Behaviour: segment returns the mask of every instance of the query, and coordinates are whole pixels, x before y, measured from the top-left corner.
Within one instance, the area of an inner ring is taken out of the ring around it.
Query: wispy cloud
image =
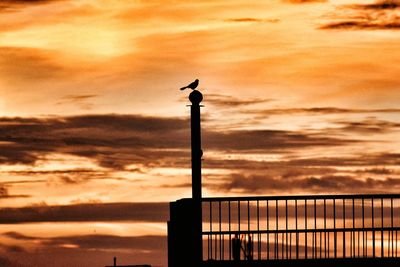
[[[51,3],[57,1],[67,1],[65,0],[2,0],[0,4],[0,12],[3,11],[11,12],[13,11],[17,11],[17,10],[26,6],[29,6],[43,4]]]
[[[277,193],[283,190],[290,193],[297,192],[319,193],[324,192],[341,192],[352,193],[356,187],[359,192],[382,193],[387,192],[388,188],[392,188],[394,190],[400,188],[400,179],[388,178],[380,180],[369,178],[365,179],[361,179],[354,176],[333,175],[329,175],[317,177],[287,178],[278,178],[270,177],[267,175],[253,175],[233,174],[226,182],[215,186],[219,190],[223,190],[244,193],[260,193],[273,192]],[[288,188],[288,183],[291,186]]]
[[[312,108],[289,108],[275,109],[253,110],[248,110],[243,112],[250,114],[271,115],[288,115],[297,114],[320,115],[343,114],[363,114],[386,113],[400,113],[400,109],[392,108],[394,109],[351,109],[347,108],[329,107],[314,107]]]
[[[27,195],[18,195],[10,194],[8,190],[7,185],[3,183],[0,183],[0,199],[9,198],[25,198],[30,197]]]
[[[244,99],[227,95],[217,94],[208,94],[206,95],[207,99],[207,103],[209,103],[216,106],[227,107],[236,107],[252,105],[265,103],[273,101],[273,99],[256,98]]]
[[[84,222],[107,221],[156,222],[164,222],[168,220],[169,209],[168,208],[168,203],[155,203],[105,203],[81,204],[61,206],[49,206],[45,205],[16,208],[4,208],[0,210],[0,224],[26,223],[39,222]]]
[[[72,245],[76,248],[83,249],[119,249],[142,250],[161,250],[166,248],[166,236],[125,236],[103,235],[95,235],[73,236],[65,236],[48,238],[28,236],[15,232],[7,232],[2,235],[17,240],[23,240],[27,241],[32,240],[40,240],[43,246],[54,247],[60,247],[64,245]]]
[[[329,22],[319,28],[321,29],[327,29],[372,30],[395,30],[400,29],[400,17],[397,12],[400,6],[400,2],[391,0],[384,0],[369,4],[359,4],[345,5],[337,12],[336,16],[339,21]]]
[[[0,123],[0,141],[4,141],[0,155],[0,162],[4,164],[20,163],[27,164],[34,164],[40,157],[49,153],[58,153],[67,154],[95,159],[101,167],[116,169],[121,169],[130,164],[140,164],[144,165],[167,162],[175,167],[181,167],[180,162],[188,156],[189,138],[189,123],[187,119],[137,116],[133,115],[89,115],[81,116],[40,119],[32,118],[1,118]],[[279,151],[312,147],[341,146],[354,143],[358,140],[340,139],[302,131],[256,130],[238,130],[222,132],[209,130],[204,130],[204,148],[209,150],[228,151]]]
[[[328,2],[328,0],[283,0],[283,2],[286,2],[296,4],[300,4],[315,3],[321,3]]]
[[[280,21],[279,19],[265,19],[257,18],[247,17],[244,17],[240,18],[233,18],[225,19],[226,22],[244,23],[260,23],[264,22],[271,23],[276,23]]]

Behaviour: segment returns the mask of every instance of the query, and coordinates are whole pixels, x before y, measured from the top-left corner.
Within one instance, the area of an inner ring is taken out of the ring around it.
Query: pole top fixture
[[[203,100],[203,96],[202,93],[196,90],[194,90],[190,93],[189,98],[189,99],[192,103],[193,104],[198,104]]]

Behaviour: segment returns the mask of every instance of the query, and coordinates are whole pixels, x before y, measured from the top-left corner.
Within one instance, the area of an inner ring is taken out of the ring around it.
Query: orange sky
[[[34,1],[2,0],[0,5],[0,206],[0,262],[12,267],[15,262],[37,266],[50,258],[50,266],[101,266],[111,262],[113,255],[119,255],[120,263],[166,265],[166,221],[168,217],[167,202],[190,196],[189,115],[187,92],[177,89],[198,77],[204,95],[203,124],[204,173],[202,190],[205,196],[329,193],[354,193],[397,192],[400,187],[400,108],[400,51],[400,3],[396,1],[315,0],[221,1],[201,1],[38,0]],[[67,217],[60,205],[72,214],[80,214],[87,209],[96,212],[96,216]],[[82,238],[97,243],[92,247],[82,244]],[[114,209],[128,215],[115,218]],[[48,215],[52,213],[58,216],[55,223]],[[58,265],[61,258],[66,265]]]

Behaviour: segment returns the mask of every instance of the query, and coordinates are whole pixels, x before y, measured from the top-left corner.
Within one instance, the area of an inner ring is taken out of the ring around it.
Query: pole
[[[200,103],[203,99],[202,95],[198,90],[194,90],[189,94],[189,99],[192,103],[191,108],[191,148],[192,170],[192,188],[193,212],[193,224],[192,226],[194,238],[194,261],[192,266],[200,266],[203,258],[202,245],[202,204],[201,200],[202,196],[201,187],[201,159],[203,153],[201,147],[201,134],[200,111]]]
[[[198,90],[194,90],[189,94],[189,99],[192,103],[191,108],[191,142],[192,174],[192,198],[195,200],[201,200],[202,196],[201,187],[201,159],[203,153],[201,147],[201,137],[200,114],[200,105],[199,105],[203,98],[202,94]]]

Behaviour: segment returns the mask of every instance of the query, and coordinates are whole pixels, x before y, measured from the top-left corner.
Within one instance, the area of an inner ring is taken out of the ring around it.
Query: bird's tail
[[[189,87],[187,86],[180,88],[180,90],[184,90]]]

